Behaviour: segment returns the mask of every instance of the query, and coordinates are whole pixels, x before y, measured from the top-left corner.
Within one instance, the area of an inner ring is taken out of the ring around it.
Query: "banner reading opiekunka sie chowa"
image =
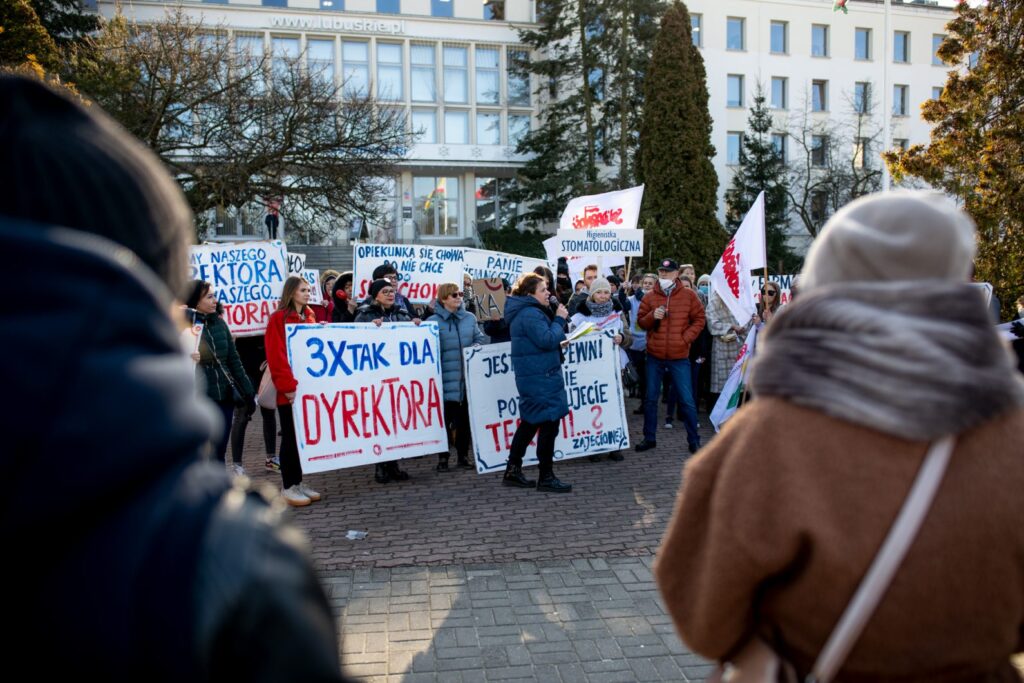
[[[619,366],[615,358],[616,348],[609,336],[593,334],[574,340],[565,349],[565,360],[562,369],[570,413],[562,419],[555,445],[555,461],[627,448],[629,441]],[[519,398],[512,367],[510,342],[471,348],[464,351],[464,364],[474,452],[478,473],[500,471],[505,467],[513,436],[520,421]],[[535,444],[531,444],[524,458],[524,465],[537,465]]]
[[[303,473],[313,473],[436,453],[447,449],[447,436],[444,422],[439,340],[437,324],[425,322],[418,326],[412,323],[385,323],[379,327],[369,324],[287,325],[286,344],[289,362],[298,384],[292,406],[297,444]]]
[[[454,283],[463,286],[464,249],[456,247],[441,247],[421,245],[357,244],[354,248],[354,271],[353,294],[359,301],[367,297],[372,280],[373,271],[380,265],[392,265],[399,274],[398,291],[413,303],[428,304],[435,300],[438,286],[445,283]]]
[[[235,337],[260,335],[264,333],[270,316],[276,308],[287,275],[287,251],[282,241],[194,245],[190,248],[190,278],[210,282],[218,300],[224,306],[224,319]]]

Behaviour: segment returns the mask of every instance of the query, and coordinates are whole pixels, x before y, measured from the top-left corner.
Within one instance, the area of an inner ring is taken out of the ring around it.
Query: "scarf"
[[[587,306],[590,310],[591,316],[599,318],[605,318],[613,313],[614,304],[612,300],[599,304],[591,300],[587,302]]]
[[[1024,381],[1019,377],[1006,346],[999,340],[979,291],[964,283],[937,281],[908,281],[881,283],[843,283],[820,287],[781,309],[766,328],[753,363],[751,386],[756,395],[773,395],[832,416],[910,440],[931,440],[970,429],[1012,408],[1024,406]]]

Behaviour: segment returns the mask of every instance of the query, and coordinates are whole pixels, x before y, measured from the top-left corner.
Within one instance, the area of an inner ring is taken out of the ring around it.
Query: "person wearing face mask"
[[[628,299],[630,306],[630,331],[633,337],[632,343],[627,351],[627,355],[637,372],[641,403],[639,407],[634,410],[634,414],[643,415],[646,403],[646,345],[647,331],[638,325],[640,303],[644,296],[653,289],[657,282],[657,276],[651,272],[643,275],[632,295]]]
[[[643,440],[634,448],[639,452],[656,448],[656,438],[658,399],[664,374],[670,373],[683,411],[689,452],[694,453],[700,448],[700,439],[697,429],[697,417],[691,388],[689,355],[691,346],[705,326],[704,309],[695,293],[691,290],[684,288],[679,278],[679,265],[671,259],[664,259],[658,265],[658,284],[642,298],[638,314],[638,325],[647,331],[647,386]]]
[[[710,285],[711,279],[709,274],[702,274],[697,281],[697,293],[703,305],[707,308],[708,299],[710,291]]]

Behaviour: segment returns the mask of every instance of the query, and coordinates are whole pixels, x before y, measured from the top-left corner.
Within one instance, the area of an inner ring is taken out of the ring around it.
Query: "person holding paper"
[[[464,372],[463,349],[484,343],[488,340],[480,330],[475,316],[464,308],[464,294],[456,283],[446,283],[439,286],[436,313],[427,320],[437,322],[439,331],[441,355],[442,377],[444,393],[444,414],[449,436],[454,432],[457,457],[457,466],[461,469],[474,469],[468,458],[470,443],[470,426]],[[437,472],[448,472],[449,451],[438,454]]]
[[[513,437],[503,481],[503,485],[528,488],[535,486],[538,491],[565,493],[572,491],[572,486],[557,479],[553,472],[554,445],[561,419],[570,412],[562,374],[562,343],[565,339],[568,310],[560,303],[553,314],[549,306],[550,294],[546,278],[532,272],[520,277],[506,303],[505,312],[511,331],[511,356],[516,385],[520,395],[519,409],[521,421]],[[522,464],[526,449],[537,436],[537,455],[539,462],[539,479],[536,483],[523,475]]]
[[[281,441],[279,459],[282,482],[282,497],[290,506],[303,507],[320,500],[320,494],[303,483],[303,475],[299,459],[292,407],[298,383],[292,372],[287,356],[285,324],[312,324],[316,322],[313,312],[307,304],[310,296],[310,286],[304,278],[292,275],[284,283],[278,310],[271,315],[265,335],[265,341],[268,365],[277,393],[278,414],[281,430]]]

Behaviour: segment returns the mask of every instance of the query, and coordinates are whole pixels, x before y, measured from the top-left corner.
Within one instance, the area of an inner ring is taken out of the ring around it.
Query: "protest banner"
[[[557,248],[560,255],[592,257],[615,256],[623,257],[630,256],[643,256],[643,230],[635,229],[609,230],[596,229],[585,230],[559,230],[556,235],[558,240]]]
[[[780,305],[788,304],[792,297],[792,285],[794,276],[790,274],[784,274],[780,275],[770,275],[768,280],[776,284],[779,288],[779,301]],[[754,294],[754,298],[757,303],[760,303],[761,297],[761,291],[764,287],[765,281],[763,274],[759,273],[751,276],[751,287]]]
[[[192,246],[190,256],[190,278],[210,282],[220,303],[224,306],[223,318],[235,337],[263,335],[270,316],[276,308],[287,274],[287,253],[284,243],[279,241],[241,243],[207,244]]]
[[[307,474],[407,458],[447,450],[447,437],[444,421],[439,339],[436,323],[425,322],[418,326],[412,323],[385,323],[380,326],[346,323],[323,325],[287,325],[286,339],[289,362],[298,383],[292,408],[302,471]]]
[[[320,278],[320,273],[318,269],[304,269],[298,274],[302,277],[310,284],[310,297],[308,303],[312,305],[319,305],[323,303],[323,298],[319,280]]]
[[[554,457],[556,461],[627,448],[629,441],[619,366],[612,360],[615,348],[610,338],[592,333],[572,342],[565,349],[566,358],[562,368],[570,412],[562,421],[556,440]],[[478,473],[502,471],[505,467],[512,439],[519,422],[519,395],[516,387],[511,358],[511,343],[501,343],[464,350],[466,383],[474,451]],[[535,443],[531,443],[524,458],[524,465],[537,465]]]
[[[490,278],[486,279],[474,279],[471,286],[473,302],[477,319],[484,322],[491,320],[494,313],[500,318],[504,316],[504,310],[506,299],[506,294],[502,280],[497,278]]]
[[[363,300],[368,294],[374,269],[381,265],[388,264],[394,266],[399,275],[398,291],[413,303],[424,304],[432,303],[436,298],[437,287],[444,283],[455,283],[461,286],[463,282],[463,266],[465,247],[440,247],[423,245],[367,244],[357,244],[354,249],[354,274],[353,293],[357,300]]]
[[[539,266],[548,266],[548,262],[543,259],[522,256],[500,252],[469,248],[464,250],[464,271],[470,274],[472,279],[499,278],[504,278],[513,286],[521,275],[532,271]]]
[[[287,251],[288,273],[290,275],[300,275],[305,268],[306,255],[302,253]]]

